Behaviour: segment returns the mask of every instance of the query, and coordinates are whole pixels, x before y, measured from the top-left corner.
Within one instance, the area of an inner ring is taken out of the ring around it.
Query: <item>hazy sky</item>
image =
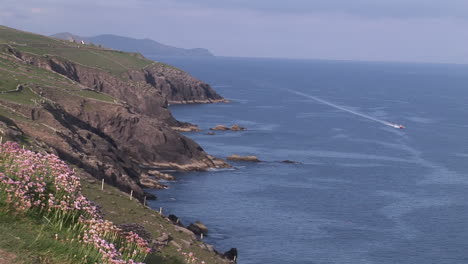
[[[198,47],[208,48],[217,55],[228,56],[309,58],[326,59],[442,62],[468,63],[468,0],[281,0],[70,0],[1,0],[0,11],[0,24],[44,34],[51,34],[66,31],[85,36],[110,33],[139,38],[150,38],[166,44],[187,48]]]

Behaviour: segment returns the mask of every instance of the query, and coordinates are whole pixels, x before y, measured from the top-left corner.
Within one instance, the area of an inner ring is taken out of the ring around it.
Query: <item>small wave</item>
[[[210,168],[206,171],[215,172],[231,171],[234,171],[238,169],[235,167],[232,168]]]

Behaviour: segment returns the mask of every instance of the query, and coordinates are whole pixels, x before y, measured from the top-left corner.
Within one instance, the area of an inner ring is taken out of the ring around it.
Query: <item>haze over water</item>
[[[261,59],[214,58],[210,59],[165,59],[170,63],[211,84],[221,95],[233,101],[229,104],[171,106],[171,110],[177,119],[199,125],[205,131],[186,134],[211,154],[224,158],[232,154],[256,155],[265,163],[232,163],[237,169],[231,170],[177,174],[178,182],[169,183],[170,189],[156,192],[160,200],[151,203],[154,208],[164,207],[166,214],[172,213],[182,218],[184,225],[199,219],[211,229],[207,241],[223,252],[234,246],[239,249],[239,264],[263,263],[390,264],[453,264],[468,263],[468,103],[468,66],[415,64]],[[381,120],[405,125],[408,129],[400,130],[321,103],[301,94],[308,95]],[[215,136],[206,135],[207,129],[219,124],[240,124],[249,130],[241,132],[216,132]],[[278,162],[285,159],[297,161],[303,164],[287,164]]]

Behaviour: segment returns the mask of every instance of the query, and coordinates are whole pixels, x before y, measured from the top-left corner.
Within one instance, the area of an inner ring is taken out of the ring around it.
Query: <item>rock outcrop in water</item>
[[[235,154],[232,155],[227,157],[228,160],[235,161],[255,162],[262,162],[255,156],[242,156]]]

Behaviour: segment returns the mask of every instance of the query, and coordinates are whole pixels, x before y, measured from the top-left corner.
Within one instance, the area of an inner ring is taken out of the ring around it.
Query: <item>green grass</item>
[[[60,89],[67,92],[68,96],[78,96],[112,103],[116,100],[111,96],[107,94],[88,90],[82,90],[76,83],[65,77],[54,72],[28,65],[20,64],[4,59],[0,58],[0,91],[8,91],[15,90],[18,84],[32,83],[46,87],[52,87]],[[39,101],[40,97],[32,92],[29,88],[25,88],[21,93],[16,93],[0,94],[0,99],[11,101],[23,104],[33,104],[33,100]]]
[[[48,263],[52,264],[67,263],[80,263],[80,260],[73,256],[78,255],[79,249],[79,244],[67,241],[60,241],[66,239],[66,233],[55,231],[49,226],[45,220],[39,219],[20,217],[0,209],[0,248],[9,252],[14,253],[17,257],[16,261],[22,263]],[[59,240],[54,239],[57,233]]]
[[[123,193],[116,188],[105,184],[104,191],[101,190],[101,183],[97,182],[90,183],[87,181],[82,181],[83,193],[89,199],[100,205],[105,215],[105,218],[117,224],[130,223],[138,223],[143,225],[152,235],[155,238],[159,236],[164,232],[169,233],[173,240],[180,244],[180,239],[189,240],[188,236],[175,230],[174,226],[165,219],[157,212],[144,206],[139,202],[135,200],[130,200],[128,195]],[[184,263],[180,253],[174,246],[170,245],[163,249],[161,253],[156,255],[150,255],[146,263],[151,264],[161,263],[176,264],[180,264]],[[183,250],[185,252],[193,252],[198,258],[202,259],[208,264],[217,263],[215,254],[202,249],[198,246],[200,242],[196,242],[195,244]]]
[[[126,71],[131,70],[141,69],[153,63],[153,61],[144,58],[136,54],[132,53],[118,51],[101,48],[95,46],[78,44],[34,34],[0,26],[0,43],[7,44],[21,51],[39,55],[48,55],[59,56],[86,66],[98,68],[109,72],[118,75]]]
[[[21,45],[19,44],[24,44],[49,45],[63,45],[61,41],[50,38],[40,35],[22,31],[10,28],[4,26],[0,26],[0,43],[4,43],[11,44],[15,43]]]
[[[22,104],[29,105],[33,105],[40,100],[40,97],[32,92],[29,88],[25,88],[23,91],[19,92],[10,93],[4,94],[0,94],[0,99],[2,99]]]

